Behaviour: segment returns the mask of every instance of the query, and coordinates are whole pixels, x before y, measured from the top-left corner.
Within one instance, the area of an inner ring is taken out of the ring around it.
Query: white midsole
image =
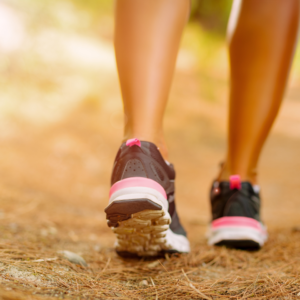
[[[251,227],[243,226],[224,226],[213,229],[210,227],[207,234],[208,238],[208,243],[209,245],[213,245],[225,240],[251,240],[256,242],[261,246],[264,244],[268,237],[265,227],[261,224],[263,230],[259,230]]]
[[[174,249],[180,252],[189,253],[190,251],[190,245],[189,241],[186,236],[176,234],[169,228],[167,231],[166,239],[167,249],[172,248],[170,249]]]

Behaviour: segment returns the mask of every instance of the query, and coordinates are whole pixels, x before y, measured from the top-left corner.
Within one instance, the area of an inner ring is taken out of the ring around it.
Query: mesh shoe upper
[[[161,185],[164,189],[167,195],[167,199],[169,203],[169,213],[172,219],[172,222],[169,228],[175,233],[186,236],[186,232],[181,225],[176,211],[174,195],[175,191],[174,185],[175,175],[175,171],[172,164],[167,164],[160,153],[155,144],[151,143],[152,142],[141,141],[141,146],[134,145],[130,147],[123,143],[120,148],[116,156],[111,177],[111,185],[120,180],[132,177],[142,177],[152,179]]]

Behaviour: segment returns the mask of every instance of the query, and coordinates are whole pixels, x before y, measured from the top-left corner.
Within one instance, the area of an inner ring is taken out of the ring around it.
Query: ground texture
[[[111,169],[113,160],[122,138],[122,108],[112,46],[112,17],[105,15],[98,20],[67,2],[59,1],[49,7],[29,0],[22,3],[8,1],[0,6],[1,20],[17,31],[13,39],[5,39],[5,32],[1,30],[0,99],[0,299],[241,299],[300,299],[300,221],[299,214],[300,198],[299,160],[300,140],[300,77],[294,67],[283,108],[264,149],[259,170],[263,204],[263,218],[269,229],[269,239],[264,248],[257,253],[207,246],[205,234],[209,218],[208,190],[226,150],[226,120],[228,85],[225,44],[223,40],[205,43],[209,37],[193,25],[188,25],[179,57],[165,120],[166,135],[170,150],[170,159],[175,165],[177,173],[177,202],[181,219],[189,234],[192,250],[188,255],[177,255],[151,260],[125,260],[118,257],[113,250],[114,236],[106,225],[104,209],[107,204]],[[71,256],[66,250],[77,254],[85,260]]]

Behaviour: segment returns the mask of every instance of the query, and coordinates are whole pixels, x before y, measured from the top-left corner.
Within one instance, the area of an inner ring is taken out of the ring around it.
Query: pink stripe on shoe
[[[167,198],[166,193],[164,189],[160,184],[153,180],[148,178],[140,177],[130,177],[132,178],[127,178],[119,181],[114,184],[111,188],[110,190],[109,197],[114,193],[121,189],[125,188],[136,187],[145,187],[154,189],[163,195],[166,200]]]
[[[261,223],[256,220],[251,218],[245,217],[222,217],[218,219],[217,219],[212,222],[212,229],[215,229],[221,227],[234,226],[251,227],[260,230],[262,230]]]

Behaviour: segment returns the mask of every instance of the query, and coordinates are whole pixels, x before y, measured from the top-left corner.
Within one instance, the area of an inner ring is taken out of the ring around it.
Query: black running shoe
[[[261,247],[267,239],[267,231],[260,218],[260,200],[258,186],[253,187],[250,182],[240,182],[240,175],[232,175],[229,182],[224,181],[220,182],[215,181],[212,187],[210,196],[211,200],[212,220],[208,235],[210,245],[223,245],[234,248],[247,249],[257,249]]]
[[[173,165],[166,162],[161,155],[157,147],[152,143],[136,139],[132,139],[122,144],[115,159],[111,180],[111,185],[109,203],[105,210],[108,226],[111,227],[117,238],[115,246],[118,254],[123,257],[138,256],[155,256],[163,254],[167,252],[171,253],[175,252],[180,253],[189,252],[190,248],[186,233],[181,225],[176,211],[174,197],[174,187],[175,173]]]

